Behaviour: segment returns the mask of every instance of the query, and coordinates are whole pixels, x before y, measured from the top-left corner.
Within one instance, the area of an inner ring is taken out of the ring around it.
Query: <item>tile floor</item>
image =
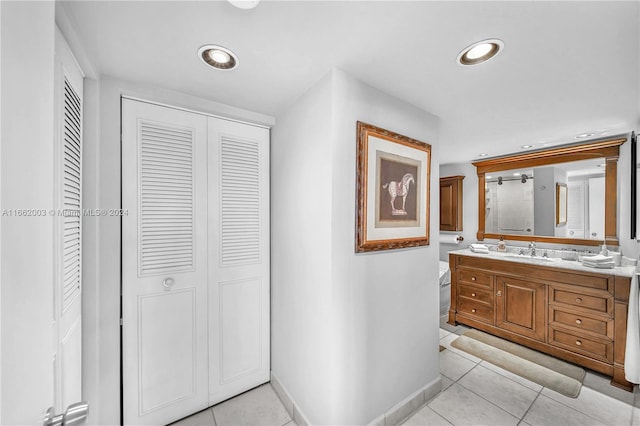
[[[502,425],[535,426],[539,425],[560,426],[588,426],[593,425],[622,426],[640,426],[640,395],[636,386],[634,394],[609,386],[609,378],[589,371],[578,398],[569,398],[463,352],[451,347],[450,343],[468,328],[464,326],[452,327],[442,320],[440,331],[440,344],[447,349],[439,353],[442,379],[442,391],[403,423],[406,426],[439,425]],[[269,383],[257,388],[175,423],[174,426],[196,426],[205,425],[228,426],[296,426]]]

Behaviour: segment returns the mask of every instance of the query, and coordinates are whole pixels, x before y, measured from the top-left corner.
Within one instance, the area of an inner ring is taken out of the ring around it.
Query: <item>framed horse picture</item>
[[[357,122],[357,204],[356,227],[356,252],[363,252],[429,245],[429,214],[431,145],[363,122]]]

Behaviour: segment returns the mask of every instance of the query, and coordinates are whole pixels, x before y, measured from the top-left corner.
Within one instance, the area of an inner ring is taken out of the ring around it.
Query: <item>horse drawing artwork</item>
[[[405,173],[400,182],[392,181],[386,183],[381,187],[384,189],[388,189],[389,194],[391,198],[390,200],[392,211],[392,216],[402,216],[407,215],[405,208],[406,199],[410,188],[410,183],[415,183],[414,176],[410,173]],[[396,197],[402,197],[402,209],[396,209],[395,203]]]

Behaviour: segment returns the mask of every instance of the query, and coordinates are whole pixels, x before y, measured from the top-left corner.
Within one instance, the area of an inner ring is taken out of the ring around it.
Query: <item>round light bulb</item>
[[[214,49],[210,51],[209,50],[208,56],[214,61],[220,64],[224,64],[228,63],[231,59],[231,56],[227,53],[223,51]]]
[[[466,53],[466,57],[471,60],[479,58],[484,56],[489,53],[492,49],[493,45],[489,43],[485,43],[476,46],[471,49]]]

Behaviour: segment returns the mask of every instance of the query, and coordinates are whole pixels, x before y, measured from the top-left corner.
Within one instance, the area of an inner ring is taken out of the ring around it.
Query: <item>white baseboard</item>
[[[283,404],[285,408],[294,422],[299,426],[310,426],[310,424],[306,417],[302,412],[297,404],[293,400],[290,395],[274,373],[271,371],[271,385]]]
[[[440,376],[392,407],[387,411],[372,421],[368,426],[397,426],[422,408],[434,397],[440,393],[442,386],[442,381]]]
[[[442,381],[440,376],[409,396],[372,421],[368,426],[397,426],[423,407],[434,397],[440,393],[442,386]],[[298,426],[311,426],[306,417],[295,403],[275,374],[271,371],[271,385],[291,417]]]

